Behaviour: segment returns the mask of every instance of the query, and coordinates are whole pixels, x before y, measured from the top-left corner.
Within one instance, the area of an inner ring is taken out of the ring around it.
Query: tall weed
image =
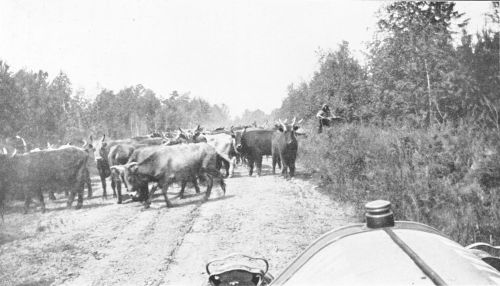
[[[365,203],[371,200],[384,199],[391,201],[395,215],[398,220],[409,220],[421,222],[433,226],[463,244],[479,241],[485,241],[494,243],[500,239],[500,222],[498,190],[500,186],[500,162],[498,136],[493,132],[488,133],[467,128],[442,126],[438,128],[429,130],[390,127],[386,128],[346,124],[332,127],[319,134],[312,134],[300,142],[300,162],[320,176],[324,188],[338,199],[355,203],[359,217],[363,216]]]

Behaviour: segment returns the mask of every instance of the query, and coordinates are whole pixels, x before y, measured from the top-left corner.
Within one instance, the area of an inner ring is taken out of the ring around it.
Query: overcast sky
[[[348,41],[356,57],[361,58],[366,45],[373,35],[376,11],[384,2],[310,0],[306,1],[241,1],[237,0],[225,1],[146,0],[140,1],[79,1],[56,0],[39,1],[1,0],[0,5],[0,60],[6,61],[14,72],[22,68],[48,71],[52,78],[61,70],[71,78],[74,90],[84,87],[87,97],[94,98],[102,87],[116,91],[128,86],[142,84],[164,97],[173,91],[191,92],[191,96],[204,98],[212,103],[224,103],[229,106],[232,115],[239,115],[246,109],[260,109],[267,112],[280,106],[289,84],[309,80],[317,66],[317,50],[334,50],[342,40]],[[484,22],[482,14],[489,9],[490,2],[459,2],[457,8],[472,18],[471,29],[477,29]]]

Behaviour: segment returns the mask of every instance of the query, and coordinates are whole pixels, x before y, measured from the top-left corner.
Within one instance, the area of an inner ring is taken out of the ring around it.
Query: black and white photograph
[[[436,1],[224,0],[0,0],[0,286],[119,285],[161,286],[166,285],[228,286],[291,285],[500,285],[500,1]]]

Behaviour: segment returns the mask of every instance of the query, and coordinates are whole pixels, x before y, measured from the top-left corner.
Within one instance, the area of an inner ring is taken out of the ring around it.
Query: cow
[[[204,135],[207,141],[207,143],[214,147],[218,153],[224,154],[231,161],[227,161],[218,155],[217,165],[218,171],[223,163],[226,171],[226,177],[232,177],[234,173],[235,164],[236,158],[236,154],[234,146],[234,136],[228,134],[222,133],[211,135]]]
[[[145,138],[139,137],[119,140],[105,141],[106,136],[103,135],[102,139],[94,142],[95,150],[95,158],[98,172],[100,177],[103,190],[103,198],[107,198],[106,178],[110,177],[111,173],[109,157],[110,151],[111,148],[116,145],[125,144],[133,146],[144,146],[159,145],[165,143],[165,140],[162,138],[151,138],[149,137]],[[116,186],[116,180],[114,185],[112,181],[113,197],[117,197],[116,191],[113,186]]]
[[[250,128],[244,128],[241,133],[235,132],[235,142],[236,150],[241,156],[246,158],[249,169],[249,176],[252,176],[253,172],[254,164],[256,165],[257,169],[257,175],[260,176],[262,168],[262,156],[267,155],[272,155],[272,138],[274,131],[270,129]]]
[[[295,132],[299,128],[298,124],[299,124],[303,121],[301,120],[296,124],[296,119],[295,117],[290,125],[286,124],[280,120],[278,125],[276,127],[277,129],[274,133],[272,137],[272,164],[273,174],[275,174],[275,168],[277,163],[281,162],[281,168],[282,174],[286,177],[289,169],[289,173],[290,177],[293,177],[295,173],[295,162],[298,148],[298,144]]]
[[[19,150],[24,150],[24,153],[43,151],[39,148],[30,149],[32,145],[28,143],[21,137],[17,135],[15,138],[22,143],[22,147],[19,143],[15,149],[17,154],[20,154]],[[92,159],[88,160],[87,170],[91,167],[90,165],[93,160],[93,152],[94,150],[92,144],[87,142],[86,140],[82,140],[83,144],[80,148],[85,151]],[[88,198],[92,198],[92,189],[90,177],[90,174],[87,172],[85,179],[85,183],[87,184],[88,192]],[[48,194],[49,192],[49,200],[56,200],[53,188],[58,186],[54,183],[52,186],[46,185],[43,187],[49,189]],[[49,143],[47,143],[47,150],[53,150],[58,149]],[[73,146],[68,143],[57,148],[63,148]],[[69,195],[67,188],[65,191],[66,197]]]
[[[225,157],[230,158],[230,161],[227,161],[218,155],[217,164],[219,170],[223,163],[226,171],[226,177],[233,176],[235,163],[235,159],[231,159],[237,155],[234,148],[234,136],[229,131],[225,131],[219,130],[219,132],[215,134],[205,134],[201,132],[202,128],[201,129],[199,125],[194,131],[194,133],[186,132],[179,127],[179,132],[175,138],[169,141],[166,145],[173,145],[185,143],[200,143],[205,142],[209,144],[215,148],[217,152],[225,155]]]
[[[92,198],[93,196],[90,176],[90,172],[89,171],[92,166],[91,165],[94,160],[94,153],[95,149],[94,149],[93,145],[85,140],[83,140],[83,145],[80,147],[74,146],[69,144],[69,143],[61,146],[57,149],[70,148],[76,148],[82,150],[86,152],[88,157],[89,157],[87,161],[87,166],[85,174],[85,183],[87,186],[88,193],[87,194],[87,198]],[[49,199],[54,200],[56,199],[54,195],[54,191],[50,189],[49,194]],[[68,191],[66,188],[65,192],[66,198],[69,194]],[[51,148],[52,149],[45,149],[48,150],[56,150]]]
[[[138,146],[133,146],[135,145],[124,143],[113,145],[109,150],[108,157],[108,161],[110,166],[119,165],[123,165],[127,163],[130,157],[134,151]],[[111,170],[111,186],[113,190],[113,194],[117,193],[117,203],[120,204],[122,203],[121,189],[122,175],[116,173]],[[125,185],[126,189],[128,187]]]
[[[157,182],[163,193],[167,207],[173,207],[167,196],[167,191],[170,184],[177,181],[183,182],[197,177],[201,175],[205,176],[207,181],[207,188],[205,200],[209,198],[213,183],[213,178],[218,178],[222,191],[226,193],[225,185],[223,177],[216,168],[217,155],[224,156],[223,154],[218,154],[213,147],[206,143],[198,143],[194,144],[181,144],[170,146],[152,146],[139,149],[134,152],[126,165],[122,166],[121,165],[125,180],[133,188],[152,182]],[[153,186],[145,203],[145,209],[150,206],[152,197],[157,188]],[[120,168],[114,166],[113,169]]]
[[[84,149],[76,147],[66,147],[53,150],[43,150],[36,152],[29,152],[22,154],[0,154],[0,176],[2,180],[0,184],[0,192],[4,197],[6,192],[18,186],[23,190],[25,198],[24,209],[24,213],[28,212],[32,194],[36,194],[41,204],[42,212],[45,212],[45,205],[43,197],[42,188],[47,185],[55,183],[70,190],[70,194],[66,205],[70,208],[76,194],[78,198],[76,209],[82,208],[83,202],[83,195],[84,185],[87,179],[88,173],[87,165],[89,158],[88,154]]]

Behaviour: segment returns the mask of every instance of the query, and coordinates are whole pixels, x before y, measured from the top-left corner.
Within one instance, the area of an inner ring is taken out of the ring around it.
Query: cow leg
[[[144,201],[147,200],[148,196],[149,189],[148,188],[149,186],[147,182],[141,184],[139,190],[139,199],[140,201]]]
[[[29,206],[31,202],[31,195],[29,191],[30,190],[25,189],[24,192],[25,196],[24,209],[24,214],[27,214],[29,209]]]
[[[144,207],[147,208],[149,208],[151,203],[151,200],[158,187],[158,185],[156,185],[152,187],[151,191],[150,191],[148,196],[144,203]],[[166,185],[162,187],[163,190],[163,188],[167,189],[169,185],[165,184]]]
[[[181,185],[180,195],[180,199],[184,199],[184,193],[185,187],[187,183],[187,180],[182,180]]]
[[[254,163],[253,159],[250,159],[250,158],[246,161],[248,162],[249,172],[249,176],[252,176],[253,173]]]
[[[43,194],[41,188],[38,188],[37,191],[38,198],[40,202],[41,206],[42,213],[45,213],[46,207],[44,201]]]
[[[272,156],[272,173],[275,174],[275,169],[277,162],[277,156],[278,155],[274,154]]]
[[[194,187],[197,194],[201,193],[200,192],[200,188],[199,188],[196,176],[193,176],[192,181]]]
[[[122,203],[121,183],[121,180],[120,175],[113,173],[112,173],[110,177],[111,182],[111,186],[114,194],[117,193],[117,203],[120,204]]]
[[[218,178],[220,179],[219,183],[221,188],[223,191],[224,197],[226,193],[226,185],[223,178],[222,177]]]
[[[261,177],[262,167],[263,156],[258,156],[255,163],[256,163],[257,171],[257,175]]]
[[[122,203],[122,199],[121,186],[121,182],[119,179],[114,183],[116,184],[117,194],[118,198],[117,203],[120,204]]]
[[[234,171],[236,164],[236,158],[234,157],[232,157],[229,166],[229,177],[233,177],[234,173]]]
[[[290,169],[290,177],[294,177],[295,169],[295,165],[294,163],[290,163],[289,167]]]
[[[90,176],[88,169],[86,169],[85,172],[84,179],[85,177],[85,182],[87,186],[88,193],[87,198],[90,199],[94,196],[93,195]]]
[[[69,194],[67,201],[67,207],[69,208],[71,207],[75,196],[76,191],[77,190],[73,188]]]
[[[113,191],[113,198],[117,198],[116,187],[116,183],[113,187],[113,178],[114,177],[110,176],[112,189]]]
[[[128,193],[128,186],[124,177],[124,175],[122,172],[120,175],[121,180],[123,183],[125,187],[125,188],[127,191]]]
[[[84,189],[84,182],[82,182],[77,185],[77,193],[78,197],[77,202],[76,209],[80,209],[83,205]]]
[[[281,155],[280,154],[280,158],[282,165],[282,175],[285,177],[287,177],[288,170],[288,166],[287,162],[283,156]]]
[[[209,196],[210,198],[211,191],[213,184],[213,177],[210,175],[206,175],[207,181],[207,189],[206,194],[204,200],[208,200]]]
[[[166,204],[167,208],[169,208],[173,207],[173,206],[168,198],[167,192],[168,188],[168,184],[164,184],[166,185],[162,186],[162,191]]]
[[[222,161],[223,161],[221,157],[218,154],[216,157],[216,169],[219,170],[220,170],[220,169],[222,166]]]
[[[225,160],[223,160],[224,167],[226,171],[226,175],[225,176],[226,178],[230,176],[230,162],[229,162]]]
[[[100,175],[101,182],[103,191],[103,196],[102,194],[103,199],[107,199],[106,181],[106,177],[102,175]]]

